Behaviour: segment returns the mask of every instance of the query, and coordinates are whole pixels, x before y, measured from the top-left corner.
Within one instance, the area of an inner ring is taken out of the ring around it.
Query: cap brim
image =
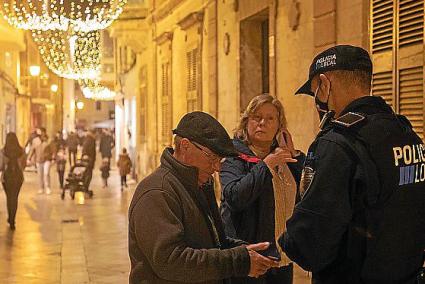
[[[311,80],[309,80],[301,86],[295,93],[295,95],[302,94],[313,96],[314,96],[314,94],[311,90]]]

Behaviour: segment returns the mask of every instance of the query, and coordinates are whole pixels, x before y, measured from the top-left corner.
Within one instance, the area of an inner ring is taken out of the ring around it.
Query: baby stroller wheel
[[[88,191],[89,198],[93,198],[93,191],[91,190]]]

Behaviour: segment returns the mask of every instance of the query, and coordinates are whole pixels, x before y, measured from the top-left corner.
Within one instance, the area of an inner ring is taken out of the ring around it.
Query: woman
[[[16,134],[12,132],[7,134],[5,147],[2,149],[3,163],[2,183],[6,194],[7,200],[8,217],[8,221],[11,230],[15,230],[15,218],[17,209],[18,201],[18,196],[22,185],[24,180],[23,171],[25,167],[26,157],[25,153],[23,149],[19,144]]]
[[[263,254],[281,259],[281,268],[269,270],[264,276],[258,279],[248,278],[233,280],[237,283],[292,283],[293,273],[292,264],[276,244],[277,239],[285,229],[285,223],[292,213],[297,193],[297,189],[305,156],[299,151],[295,150],[291,136],[287,129],[283,108],[279,100],[269,95],[260,95],[252,99],[242,116],[238,127],[235,131],[234,145],[240,154],[237,158],[227,158],[221,167],[220,178],[222,189],[222,195],[221,212],[226,232],[229,237],[241,239],[250,243],[269,241],[272,246]]]

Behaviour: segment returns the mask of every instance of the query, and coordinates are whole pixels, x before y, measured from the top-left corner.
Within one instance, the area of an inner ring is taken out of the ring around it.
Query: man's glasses
[[[224,158],[222,158],[214,154],[210,153],[207,152],[203,149],[196,143],[192,141],[189,141],[198,149],[209,159],[211,163],[215,163],[220,162],[221,164],[224,160]]]

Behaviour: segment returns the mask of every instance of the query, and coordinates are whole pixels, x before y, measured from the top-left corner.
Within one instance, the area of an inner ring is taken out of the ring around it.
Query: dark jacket
[[[99,147],[99,150],[101,154],[102,158],[107,157],[109,158],[112,157],[112,149],[114,146],[114,140],[112,136],[110,135],[105,135],[105,134],[101,136]]]
[[[131,262],[130,283],[182,283],[193,282],[215,284],[224,283],[223,279],[229,278],[233,276],[245,276],[249,273],[250,265],[249,255],[245,247],[239,245],[243,243],[225,237],[215,200],[212,184],[208,184],[203,188],[197,187],[198,173],[196,168],[183,165],[173,157],[171,147],[164,150],[161,159],[161,166],[139,184],[133,197],[129,210],[129,253]]]
[[[423,252],[425,248],[425,182],[409,174],[421,167],[414,164],[405,166],[402,156],[398,156],[398,149],[413,147],[423,144],[404,118],[396,116],[382,98],[367,96],[354,101],[340,114],[355,112],[365,115],[365,119],[349,127],[340,126],[334,122],[329,124],[318,136],[309,149],[305,163],[304,182],[300,191],[304,191],[303,199],[298,203],[291,218],[287,223],[287,231],[278,241],[289,257],[305,269],[313,272],[314,283],[321,284],[345,283],[349,284],[412,283],[423,262]],[[416,158],[410,161],[420,165],[419,156],[416,152]],[[408,180],[404,179],[406,170],[409,169]]]
[[[77,150],[79,143],[79,139],[77,134],[73,133],[71,134],[69,134],[68,139],[67,137],[66,144],[67,146],[69,151],[73,152],[77,151]]]
[[[95,168],[94,167],[96,156],[96,143],[95,139],[93,135],[88,134],[85,138],[82,149],[82,156],[87,155],[89,158],[89,162],[88,167],[91,169]]]
[[[222,187],[222,192],[221,215],[225,226],[226,234],[231,237],[239,238],[250,243],[254,243],[266,241],[275,242],[274,224],[275,218],[274,196],[272,180],[272,175],[264,162],[256,157],[254,153],[240,139],[234,139],[233,143],[237,151],[245,155],[226,159],[222,166],[220,174],[220,179]],[[297,157],[298,163],[287,163],[298,185],[300,179],[303,162],[305,156],[302,154]],[[276,148],[277,144],[272,147]]]
[[[15,188],[21,186],[24,180],[23,172],[25,168],[26,164],[26,156],[25,152],[17,153],[5,153],[4,148],[0,150],[1,160],[1,180],[4,186],[4,189],[7,190],[10,188]]]

